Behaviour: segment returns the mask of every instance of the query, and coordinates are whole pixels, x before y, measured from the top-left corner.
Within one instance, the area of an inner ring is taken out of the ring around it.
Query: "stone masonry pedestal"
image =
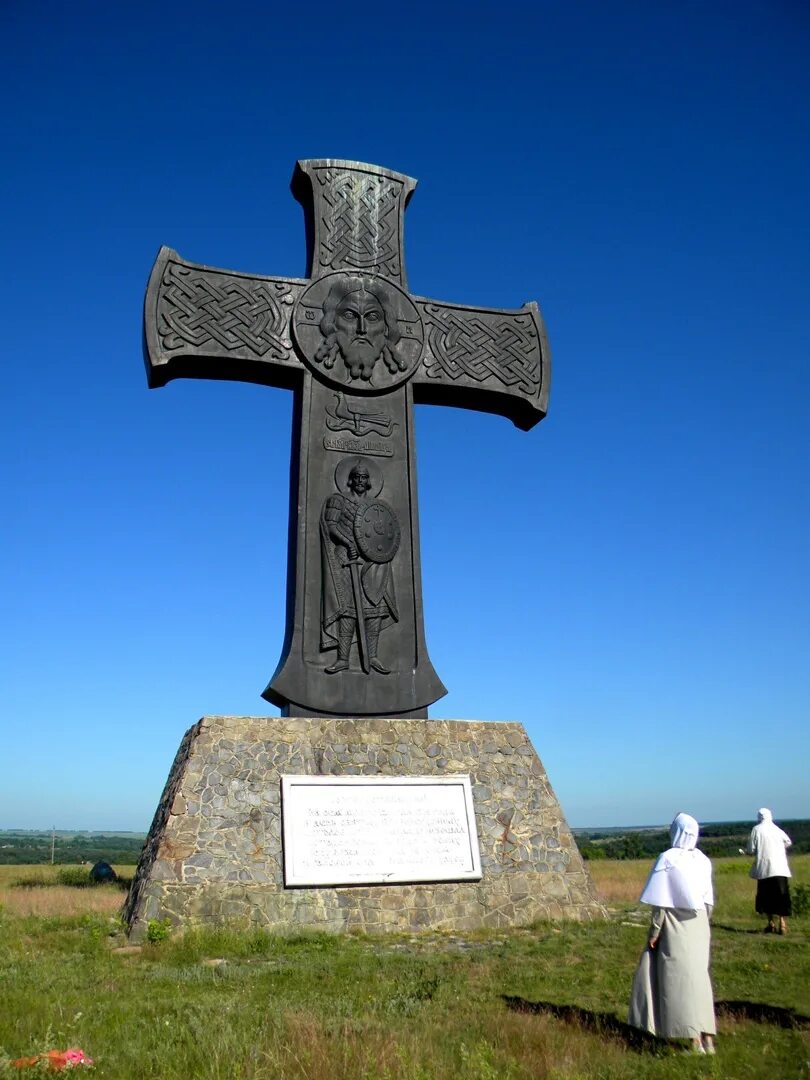
[[[460,931],[525,925],[541,919],[592,919],[606,916],[541,762],[520,723],[432,720],[288,718],[209,716],[200,720],[184,735],[159,804],[123,913],[134,941],[144,938],[149,920],[166,919],[181,927],[194,924],[258,926],[278,931],[310,929],[337,931],[355,929],[367,932]],[[283,774],[342,776],[445,776],[462,773],[471,777],[483,876],[479,882],[290,888],[284,886],[280,779]]]

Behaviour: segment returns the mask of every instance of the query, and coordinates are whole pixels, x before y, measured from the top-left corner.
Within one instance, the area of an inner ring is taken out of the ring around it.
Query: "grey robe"
[[[655,950],[646,949],[640,960],[633,983],[629,1016],[629,1024],[663,1038],[699,1038],[702,1033],[716,1034],[712,987],[709,974],[710,926],[706,908],[696,912],[687,909],[653,908],[649,937],[660,936]]]

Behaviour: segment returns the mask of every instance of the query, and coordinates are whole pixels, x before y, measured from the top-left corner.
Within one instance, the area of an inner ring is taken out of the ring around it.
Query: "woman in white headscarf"
[[[709,973],[710,931],[709,918],[714,904],[711,861],[695,847],[699,830],[697,820],[681,812],[672,822],[670,833],[672,846],[658,857],[639,900],[652,908],[647,948],[642,956],[633,982],[629,1018],[629,1023],[662,1038],[689,1038],[693,1052],[713,1054],[716,1029],[712,988]]]
[[[756,912],[767,916],[769,921],[764,932],[786,934],[786,918],[792,914],[789,881],[791,875],[785,850],[792,844],[790,837],[773,822],[771,810],[763,807],[758,810],[758,824],[752,829],[746,850],[755,860],[749,876],[757,881]],[[776,924],[777,916],[779,920],[778,931]]]

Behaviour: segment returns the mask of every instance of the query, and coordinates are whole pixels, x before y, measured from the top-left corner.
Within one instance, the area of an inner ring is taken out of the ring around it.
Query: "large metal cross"
[[[427,707],[447,692],[428,657],[423,624],[412,403],[446,404],[502,414],[526,431],[544,417],[547,405],[550,359],[542,318],[534,302],[515,310],[482,309],[433,301],[408,293],[403,254],[403,217],[417,181],[401,174],[363,163],[329,159],[298,162],[291,186],[306,215],[309,273],[307,279],[256,276],[189,263],[166,246],[160,250],[150,278],[145,301],[145,355],[150,388],[180,377],[245,380],[295,391],[287,626],[280,662],[263,696],[288,715],[427,717]]]

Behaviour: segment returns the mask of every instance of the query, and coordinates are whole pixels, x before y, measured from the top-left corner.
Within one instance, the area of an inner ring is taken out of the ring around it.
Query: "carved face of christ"
[[[357,290],[346,295],[335,310],[335,333],[341,354],[353,378],[370,379],[374,366],[381,354],[386,341],[387,329],[384,310],[376,296],[363,290]]]

